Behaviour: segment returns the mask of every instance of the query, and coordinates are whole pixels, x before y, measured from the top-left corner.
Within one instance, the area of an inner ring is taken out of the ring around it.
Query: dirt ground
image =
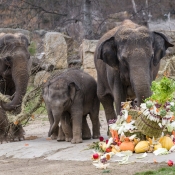
[[[114,175],[123,173],[128,175],[132,175],[138,172],[142,171],[155,170],[159,168],[165,166],[163,165],[168,166],[164,163],[134,163],[126,165],[118,165],[118,163],[110,163],[110,167],[106,170],[98,169],[93,165],[92,166],[92,161],[70,161],[54,160],[50,160],[44,159],[44,157],[28,159],[16,159],[9,157],[2,156],[1,158],[0,156],[0,175],[37,175],[41,174],[60,175],[89,175],[96,174],[94,175],[107,174]],[[26,132],[26,139],[30,140],[35,139],[41,137],[47,137],[48,127],[49,129],[49,123],[46,115],[40,115],[36,116],[35,120],[30,121],[24,128]],[[104,116],[105,116],[103,111],[101,111],[100,114],[100,119],[102,127],[101,128],[101,135],[106,135],[107,124]],[[90,121],[89,124],[90,126]]]
[[[83,161],[54,161],[46,160],[42,158],[32,159],[14,159],[1,157],[0,160],[0,174],[3,175],[37,175],[42,174],[42,175],[46,174],[55,175],[92,175],[92,174],[96,175],[107,174],[112,175],[123,174],[132,175],[136,173],[137,172],[149,170],[157,169],[163,166],[165,164],[145,164],[137,163],[125,165],[120,165],[120,166],[115,163],[110,163],[110,167],[105,171],[100,169],[96,169],[95,166],[93,166],[91,161],[81,162]]]

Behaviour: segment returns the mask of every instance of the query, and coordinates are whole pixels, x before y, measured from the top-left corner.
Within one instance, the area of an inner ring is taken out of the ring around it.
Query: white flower
[[[162,128],[162,124],[160,123],[157,124],[161,127],[159,128]]]
[[[141,103],[140,107],[143,109],[147,109],[146,104],[147,103]]]
[[[175,103],[174,102],[170,102],[170,105],[173,106],[175,105]]]
[[[111,137],[108,141],[107,146],[106,144],[106,148],[110,148],[108,147],[112,144],[110,143],[113,143],[113,138]]]
[[[96,168],[101,169],[106,169],[109,165],[109,163],[104,164],[100,162],[98,163],[93,163],[94,166],[96,166]]]
[[[126,120],[128,116],[128,111],[127,110],[123,110],[121,111],[123,115],[121,115],[125,118],[123,119]]]
[[[146,110],[142,113],[146,116],[151,113],[147,110]]]

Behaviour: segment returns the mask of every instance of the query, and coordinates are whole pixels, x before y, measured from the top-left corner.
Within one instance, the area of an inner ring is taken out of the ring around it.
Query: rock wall
[[[62,34],[57,32],[48,32],[45,34],[44,43],[45,59],[46,63],[49,63],[55,66],[55,68],[59,69],[63,69],[68,67],[67,60],[67,45],[65,40]]]
[[[83,40],[80,50],[80,56],[82,60],[83,66],[82,65],[83,70],[92,76],[96,79],[97,79],[97,73],[95,68],[94,59],[94,54],[98,40],[85,40],[87,39]]]

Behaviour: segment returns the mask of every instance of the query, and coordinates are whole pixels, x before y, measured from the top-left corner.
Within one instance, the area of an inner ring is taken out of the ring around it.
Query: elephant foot
[[[57,138],[58,143],[60,141],[65,141],[65,136],[60,137],[59,135]]]
[[[86,140],[91,139],[91,135],[84,135],[82,136],[83,140]]]
[[[52,134],[51,137],[52,140],[56,140],[58,136],[54,134]]]
[[[81,143],[83,142],[82,138],[78,138],[77,140],[77,138],[73,138],[71,141],[72,144]]]
[[[65,141],[67,142],[71,142],[72,138],[66,138]]]
[[[54,133],[51,135],[51,139],[54,140],[56,140],[58,136],[58,134]]]
[[[94,136],[91,138],[95,139],[98,139],[100,136],[100,134],[96,135],[92,135]]]

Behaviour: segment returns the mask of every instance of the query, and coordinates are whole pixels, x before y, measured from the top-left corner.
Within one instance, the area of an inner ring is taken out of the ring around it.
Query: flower
[[[105,139],[101,136],[100,135],[99,139],[101,142]]]

